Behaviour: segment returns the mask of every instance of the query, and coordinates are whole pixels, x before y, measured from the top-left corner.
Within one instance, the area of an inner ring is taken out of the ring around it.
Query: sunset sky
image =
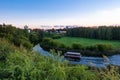
[[[107,25],[109,25],[120,24],[120,0],[0,0],[0,24],[4,23],[8,24],[12,24],[19,27],[24,27],[22,26],[27,25],[31,27],[40,27],[40,25],[72,25],[89,26]]]

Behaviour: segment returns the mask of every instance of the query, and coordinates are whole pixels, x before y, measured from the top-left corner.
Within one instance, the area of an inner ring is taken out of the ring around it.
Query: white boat
[[[65,58],[69,60],[73,60],[77,61],[81,59],[81,54],[77,52],[66,52],[64,55]]]

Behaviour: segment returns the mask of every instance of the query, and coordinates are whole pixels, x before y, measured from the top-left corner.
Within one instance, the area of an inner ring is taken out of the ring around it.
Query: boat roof
[[[76,54],[80,55],[80,53],[76,52],[66,52],[66,54]]]

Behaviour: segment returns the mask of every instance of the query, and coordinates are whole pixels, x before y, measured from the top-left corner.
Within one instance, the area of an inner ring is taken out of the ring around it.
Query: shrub
[[[51,38],[56,39],[62,38],[61,37],[61,35],[55,35]]]
[[[110,44],[97,44],[93,46],[89,46],[85,48],[92,51],[106,51],[114,49],[112,48],[114,47]]]
[[[66,49],[66,48],[65,44],[61,44],[63,43],[59,44],[59,48]]]
[[[112,49],[112,45],[108,44],[96,44],[95,46],[98,51],[104,51],[111,50]]]
[[[38,33],[32,33],[29,35],[29,39],[31,43],[35,45],[39,43],[40,41],[39,35],[40,36]]]
[[[67,47],[63,44],[61,43],[58,43],[60,42],[53,40],[55,39],[48,38],[44,38],[42,42],[41,41],[41,46],[44,48],[54,49],[52,48],[57,49],[62,49]]]
[[[96,47],[94,46],[88,46],[87,45],[86,50],[91,50],[92,51],[96,50]]]
[[[83,46],[81,44],[77,43],[73,43],[72,46],[73,49],[78,50],[82,50],[83,48]]]
[[[28,41],[24,40],[21,40],[21,44],[27,49],[32,49],[33,45]]]
[[[75,65],[77,66],[68,67],[67,71],[66,69],[67,73],[67,79],[65,80],[98,80],[97,76],[93,73],[95,72],[93,72],[87,69],[89,68],[85,66]]]
[[[11,74],[12,76],[12,72],[6,69],[7,70],[0,70],[0,79],[3,80],[6,78],[9,80],[11,78],[12,78]]]
[[[95,75],[99,77],[99,80],[119,80],[120,78],[120,74],[118,68],[119,67],[112,66],[108,66],[110,67],[106,70],[100,70],[96,71],[98,70],[95,71],[97,75]]]
[[[8,41],[4,39],[0,39],[0,60],[5,61],[9,53],[10,53],[14,51],[14,49],[13,45],[8,42]],[[9,47],[10,46],[12,47]]]

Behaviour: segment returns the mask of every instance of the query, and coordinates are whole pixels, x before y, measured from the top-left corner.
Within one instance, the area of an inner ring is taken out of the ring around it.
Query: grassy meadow
[[[67,46],[71,47],[73,43],[77,42],[78,43],[79,43],[84,46],[91,46],[97,44],[109,44],[113,45],[114,48],[120,48],[120,41],[114,41],[110,40],[112,41],[108,40],[104,40],[92,39],[83,38],[71,37],[63,37],[59,39],[56,40],[66,45]]]

